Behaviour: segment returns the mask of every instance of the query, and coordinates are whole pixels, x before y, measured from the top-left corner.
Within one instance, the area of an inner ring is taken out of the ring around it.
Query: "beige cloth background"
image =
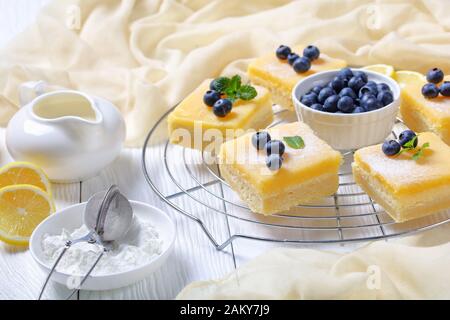
[[[450,0],[385,0],[375,1],[353,0],[303,0],[299,1],[275,0],[178,0],[159,1],[155,0],[56,0],[43,10],[35,24],[12,41],[0,54],[0,124],[4,126],[18,108],[17,84],[27,80],[45,80],[53,84],[81,90],[107,98],[117,105],[127,118],[127,145],[139,147],[152,124],[171,106],[178,102],[207,77],[244,71],[249,59],[275,49],[279,44],[316,43],[323,52],[344,59],[354,65],[381,63],[391,64],[400,69],[424,70],[437,65],[450,73]],[[77,25],[76,11],[80,12],[80,26]]]
[[[182,99],[204,79],[222,74],[244,73],[249,60],[282,44],[314,43],[330,55],[345,59],[352,65],[364,65],[378,63],[392,64],[398,69],[411,69],[423,72],[437,65],[450,74],[450,0],[384,0],[376,1],[354,0],[302,0],[298,1],[274,0],[216,0],[157,1],[131,0],[54,0],[40,15],[36,23],[16,38],[0,52],[0,124],[4,126],[19,107],[17,86],[24,81],[39,80],[105,97],[115,103],[125,116],[127,124],[127,145],[140,146],[149,128],[168,108]],[[178,298],[450,298],[450,225],[400,242],[377,242],[350,254],[341,254],[311,250],[278,249],[258,258],[222,280],[189,285]],[[367,286],[367,266],[378,266],[381,273],[380,290],[370,290]],[[78,10],[80,21],[79,29],[76,22]]]
[[[257,258],[220,280],[195,282],[189,285],[178,295],[177,299],[450,299],[450,224],[404,239],[375,242],[353,252],[344,254],[307,249],[275,249]]]

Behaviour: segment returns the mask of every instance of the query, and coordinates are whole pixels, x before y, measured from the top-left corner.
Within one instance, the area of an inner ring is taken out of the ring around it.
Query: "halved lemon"
[[[412,84],[417,83],[421,84],[426,82],[426,77],[422,74],[418,72],[405,70],[403,71],[397,71],[394,76],[395,80],[399,83],[400,87],[403,88],[408,84]]]
[[[23,185],[8,186],[0,189],[0,240],[13,245],[28,245],[29,239],[32,233],[39,223],[49,216],[54,210],[54,206],[52,196],[35,186]]]
[[[376,64],[374,65],[370,65],[362,68],[362,69],[371,71],[379,73],[389,77],[393,78],[395,71],[394,73],[394,69],[392,66],[383,64]]]
[[[27,162],[12,162],[0,168],[0,188],[12,185],[24,184],[36,186],[51,195],[51,185],[46,175],[42,169],[35,165],[31,163]]]

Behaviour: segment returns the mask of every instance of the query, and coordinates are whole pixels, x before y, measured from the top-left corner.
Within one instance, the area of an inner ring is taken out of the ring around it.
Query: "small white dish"
[[[337,150],[344,150],[357,149],[382,142],[391,132],[398,114],[400,103],[400,88],[396,81],[391,78],[378,73],[366,70],[362,70],[367,74],[369,80],[375,81],[377,83],[383,82],[391,87],[394,97],[394,101],[390,104],[380,109],[368,112],[356,114],[352,114],[328,113],[315,110],[308,107],[300,102],[300,97],[317,85],[323,85],[333,79],[340,70],[332,70],[311,75],[301,80],[294,88],[292,93],[292,97],[299,120],[304,122],[309,125],[320,138],[324,140]]]
[[[83,285],[82,290],[108,290],[115,289],[130,285],[147,277],[161,266],[166,261],[173,249],[173,245],[176,237],[176,229],[174,224],[167,214],[157,208],[141,202],[135,201],[130,201],[135,216],[141,220],[151,222],[158,232],[160,237],[163,241],[161,254],[148,263],[139,267],[123,272],[106,275],[90,276]],[[30,251],[33,258],[44,271],[47,275],[52,267],[44,260],[41,244],[42,239],[45,234],[61,234],[63,228],[71,231],[80,227],[83,222],[83,213],[86,203],[81,203],[64,209],[50,216],[46,219],[36,228],[31,237],[30,242]],[[55,271],[51,279],[61,284],[66,286],[72,275]]]
[[[40,166],[46,173],[52,182],[68,182],[81,181],[93,176],[113,161],[120,153],[125,137],[125,122],[117,108],[109,101],[77,91],[60,89],[46,93],[47,84],[43,81],[23,83],[20,89],[22,108],[10,119],[5,135],[7,150],[16,161],[28,161]]]

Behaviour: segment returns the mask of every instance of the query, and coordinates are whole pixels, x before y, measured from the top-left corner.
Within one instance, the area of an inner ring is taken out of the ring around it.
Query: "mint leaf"
[[[224,93],[230,83],[230,79],[226,77],[219,77],[214,80],[214,87],[216,90],[217,91],[221,93]]]
[[[290,147],[294,149],[303,149],[305,146],[304,140],[299,136],[293,136],[289,137],[283,137],[283,139],[288,145]]]
[[[241,86],[241,77],[238,75],[236,75],[232,77],[229,84],[228,88],[236,93],[237,93]]]
[[[241,86],[238,94],[239,98],[246,101],[254,99],[257,95],[257,92],[255,88],[249,85],[245,85]]]
[[[407,149],[414,149],[414,145],[417,140],[417,136],[413,136],[415,137],[409,141],[406,143],[405,143],[403,147]]]

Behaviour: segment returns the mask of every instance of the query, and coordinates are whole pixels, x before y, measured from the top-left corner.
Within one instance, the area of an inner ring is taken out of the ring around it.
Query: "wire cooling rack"
[[[450,211],[442,212],[434,215],[404,223],[397,223],[373,200],[356,185],[353,179],[350,165],[353,158],[353,151],[343,152],[344,163],[339,172],[340,185],[338,191],[333,195],[307,205],[299,205],[289,211],[269,216],[252,213],[222,178],[215,158],[208,154],[170,144],[167,138],[167,117],[173,108],[158,121],[148,134],[143,147],[142,162],[145,178],[156,194],[173,209],[191,219],[199,225],[216,249],[222,250],[238,238],[284,243],[332,243],[366,241],[388,238],[405,235],[429,229],[450,221]],[[221,216],[226,218],[226,224],[234,224],[236,232],[219,241],[213,231],[224,221]],[[272,125],[295,120],[291,112],[274,107],[276,119]],[[398,120],[392,133],[393,138],[406,127]]]

